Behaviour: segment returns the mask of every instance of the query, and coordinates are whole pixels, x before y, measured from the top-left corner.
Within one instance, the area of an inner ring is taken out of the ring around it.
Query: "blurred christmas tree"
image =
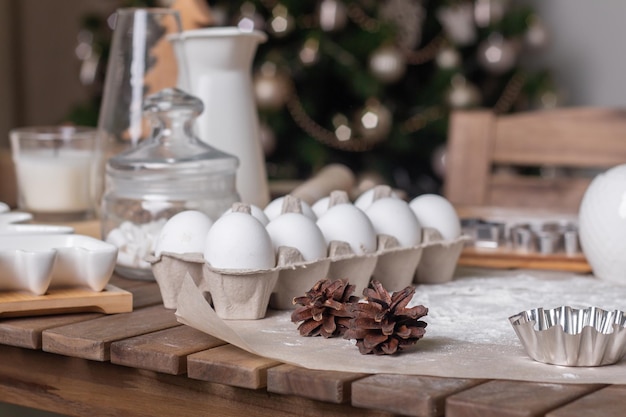
[[[265,30],[271,38],[258,49],[255,63],[254,86],[261,119],[269,173],[277,177],[304,177],[329,162],[343,162],[359,173],[377,173],[387,182],[412,194],[437,191],[441,180],[441,158],[446,137],[447,115],[454,108],[488,107],[497,112],[509,112],[528,108],[552,93],[548,74],[520,68],[520,59],[523,54],[544,44],[546,33],[537,16],[527,7],[518,7],[506,0],[443,1],[401,0],[280,0],[210,1],[217,24]]]
[[[342,162],[360,174],[380,176],[382,180],[413,195],[438,191],[442,180],[442,162],[449,112],[458,108],[485,107],[501,113],[554,104],[554,94],[548,72],[524,69],[521,58],[546,43],[546,32],[539,19],[529,7],[515,4],[513,0],[311,0],[208,0],[215,25],[235,25],[262,30],[269,34],[269,40],[258,48],[254,68],[254,84],[269,175],[274,178],[305,178],[323,165],[333,162]]]

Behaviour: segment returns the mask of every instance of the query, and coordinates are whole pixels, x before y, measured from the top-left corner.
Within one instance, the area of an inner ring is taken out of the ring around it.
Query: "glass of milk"
[[[36,220],[55,221],[71,221],[88,219],[94,216],[94,200],[91,193],[92,179],[92,171],[97,133],[96,128],[71,126],[43,126],[17,128],[10,131],[10,138],[13,161],[15,166],[18,189],[18,209],[32,213]]]

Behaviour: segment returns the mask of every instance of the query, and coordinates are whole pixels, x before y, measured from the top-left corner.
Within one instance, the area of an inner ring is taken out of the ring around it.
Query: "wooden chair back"
[[[450,119],[446,159],[446,175],[443,194],[456,206],[492,206],[547,209],[566,212],[577,212],[584,193],[594,176],[609,168],[626,162],[626,110],[602,108],[573,107],[499,115],[487,110],[467,110],[453,112]]]

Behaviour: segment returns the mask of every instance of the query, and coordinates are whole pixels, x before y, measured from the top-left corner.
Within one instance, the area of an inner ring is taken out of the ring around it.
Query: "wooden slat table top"
[[[152,306],[137,310],[132,313],[124,313],[99,317],[92,320],[80,322],[75,324],[44,330],[42,338],[42,349],[48,352],[94,360],[106,361],[110,359],[110,346],[112,342],[169,328],[180,325],[177,321],[172,311],[167,310],[162,306]]]
[[[250,354],[177,322],[173,311],[163,308],[157,283],[126,280],[115,276],[112,283],[134,293],[134,312],[116,315],[74,314],[0,320],[0,400],[70,415],[181,416],[211,415],[226,416],[399,416],[540,416],[555,417],[591,415],[583,410],[605,416],[623,415],[626,404],[626,386],[556,384],[396,375],[376,375],[308,370]]]
[[[187,373],[187,357],[196,352],[222,345],[226,342],[187,326],[177,326],[167,329],[133,337],[111,343],[111,355],[110,359],[112,363],[177,375]]]
[[[471,417],[479,415],[483,417],[492,417],[543,416],[548,412],[565,404],[597,390],[603,386],[592,384],[556,384],[509,381],[490,381],[453,395],[446,399],[446,415],[452,417]]]
[[[359,407],[383,409],[404,415],[422,417],[438,416],[444,414],[446,398],[453,394],[463,391],[485,382],[479,379],[464,379],[433,377],[426,376],[420,377],[405,375],[394,375],[381,374],[372,375],[354,382],[352,386],[352,404]]]
[[[546,417],[586,417],[594,415],[605,417],[623,417],[626,413],[626,385],[613,385],[598,390],[547,414]]]
[[[257,389],[267,387],[268,369],[280,365],[278,361],[271,359],[260,357],[228,344],[189,355],[187,363],[187,371],[189,378],[197,379],[251,389]]]
[[[26,317],[0,320],[0,344],[35,349],[41,349],[42,345],[42,332],[47,329],[68,325],[102,316],[98,313],[83,313],[81,314],[73,314],[33,317]]]
[[[306,369],[290,365],[282,365],[278,367],[270,369],[268,373],[268,391],[283,394],[289,394],[336,403],[344,403],[351,401],[351,383],[368,375],[363,373],[357,373]]]

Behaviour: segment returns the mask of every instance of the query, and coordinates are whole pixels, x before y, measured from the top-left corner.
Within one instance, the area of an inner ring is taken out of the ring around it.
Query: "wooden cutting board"
[[[101,292],[96,292],[86,288],[67,288],[51,289],[44,295],[36,295],[22,291],[0,291],[0,318],[10,317],[44,315],[81,312],[96,312],[108,314],[129,312],[133,311],[133,294],[110,284]]]
[[[591,268],[583,254],[579,253],[570,256],[563,253],[545,254],[530,252],[526,253],[505,247],[497,248],[480,248],[472,246],[464,247],[457,264],[463,266],[483,267],[488,268],[513,269],[521,268],[526,269],[542,269],[567,271],[581,273],[591,273]]]

